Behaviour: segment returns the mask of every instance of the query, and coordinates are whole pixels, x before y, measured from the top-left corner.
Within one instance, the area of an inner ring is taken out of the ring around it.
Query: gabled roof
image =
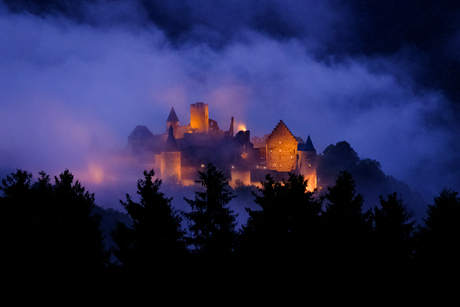
[[[169,127],[168,135],[167,139],[163,148],[162,152],[180,152],[180,150],[175,139],[172,126]]]
[[[153,136],[153,135],[146,126],[142,125],[138,125],[131,133],[128,138],[128,139],[137,140],[152,138]]]
[[[294,136],[287,127],[281,119],[280,121],[270,134],[268,138],[269,140],[276,132],[284,130],[287,130],[294,140],[295,138]]]
[[[169,115],[167,119],[167,122],[179,122],[179,120],[177,116],[173,107],[172,108]]]
[[[309,135],[308,136],[307,140],[305,144],[299,144],[298,146],[298,150],[301,151],[315,151],[316,153],[316,150],[313,145],[311,139]]]

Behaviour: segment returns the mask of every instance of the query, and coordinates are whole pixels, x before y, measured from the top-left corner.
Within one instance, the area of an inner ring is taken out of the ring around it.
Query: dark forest
[[[278,182],[268,175],[260,188],[242,186],[235,189],[230,188],[224,174],[210,163],[199,175],[194,199],[185,199],[191,209],[187,212],[176,210],[171,204],[171,198],[161,192],[162,181],[155,178],[154,170],[146,171],[137,183],[139,202],[135,202],[130,194],[120,201],[129,218],[120,218],[123,214],[112,215],[121,219],[113,223],[108,233],[101,228],[101,217],[110,213],[94,204],[94,195],[88,192],[69,170],[65,170],[51,182],[50,176],[41,171],[37,182],[32,183],[32,174],[20,169],[2,179],[0,200],[1,260],[11,285],[23,287],[45,287],[96,288],[106,293],[129,292],[143,289],[161,294],[164,289],[214,287],[218,284],[229,286],[237,279],[240,286],[266,285],[272,287],[281,280],[293,281],[305,275],[296,285],[320,290],[322,284],[346,284],[351,275],[356,285],[384,284],[390,279],[395,287],[410,284],[422,285],[427,276],[444,277],[459,273],[459,253],[457,247],[460,235],[457,225],[460,217],[460,198],[455,190],[443,189],[426,208],[426,217],[419,221],[415,220],[413,211],[397,192],[380,195],[378,204],[365,210],[365,195],[356,191],[356,180],[367,180],[367,184],[382,188],[390,178],[381,173],[378,161],[366,159],[360,160],[346,141],[326,148],[322,156],[322,176],[335,179],[324,191],[307,191],[307,181],[300,175],[291,174],[288,179]],[[240,194],[241,190],[251,191],[257,209],[246,208],[249,217],[241,228],[236,227],[237,215],[229,204],[231,200]],[[334,151],[339,152],[343,159],[328,160]],[[110,236],[114,246],[104,246],[104,236]],[[45,286],[39,282],[44,276],[50,277]],[[196,280],[187,286],[190,275]]]

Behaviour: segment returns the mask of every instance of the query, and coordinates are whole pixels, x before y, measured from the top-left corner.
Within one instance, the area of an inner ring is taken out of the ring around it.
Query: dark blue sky
[[[305,138],[310,135],[318,152],[342,140],[349,142],[361,158],[370,158],[381,162],[384,172],[406,182],[418,190],[429,200],[444,187],[460,190],[459,104],[460,98],[460,13],[458,1],[347,1],[146,1],[110,0],[66,1],[51,0],[45,1],[0,1],[0,170],[20,168],[36,173],[41,170],[54,175],[68,167],[88,187],[96,187],[100,182],[119,183],[122,178],[140,178],[142,168],[123,153],[129,135],[136,125],[144,124],[154,133],[163,133],[170,108],[174,107],[182,125],[189,122],[189,104],[201,101],[209,104],[210,116],[224,129],[228,128],[231,116],[251,130],[252,137],[268,134],[281,119],[296,136]],[[96,141],[99,147],[97,153],[89,150]]]

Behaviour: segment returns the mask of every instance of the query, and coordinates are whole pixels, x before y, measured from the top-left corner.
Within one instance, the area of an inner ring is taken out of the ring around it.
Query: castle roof
[[[288,132],[292,137],[293,138],[295,139],[294,135],[291,132],[287,127],[282,120],[280,120],[276,127],[275,127],[271,133],[268,138],[269,139],[278,132],[282,132],[284,130]]]
[[[179,120],[177,116],[173,107],[172,108],[169,115],[167,119],[167,122],[179,122]]]
[[[131,133],[128,138],[128,139],[135,140],[139,140],[151,138],[153,137],[153,133],[149,131],[149,130],[146,126],[142,125],[138,125]]]
[[[309,135],[308,136],[307,140],[305,144],[298,144],[298,150],[301,151],[316,151],[316,150],[313,145],[311,139]]]
[[[175,139],[172,126],[169,127],[168,135],[167,139],[163,148],[162,152],[180,152],[180,150]]]

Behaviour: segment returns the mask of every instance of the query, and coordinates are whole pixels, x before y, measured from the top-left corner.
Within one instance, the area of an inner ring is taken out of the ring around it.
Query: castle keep
[[[275,180],[287,179],[289,173],[302,174],[308,181],[308,188],[311,192],[317,187],[316,158],[316,152],[309,135],[305,143],[299,143],[282,120],[276,126],[266,140],[265,147],[254,147],[250,140],[250,131],[239,131],[234,136],[234,118],[231,117],[229,130],[221,130],[217,122],[209,118],[209,108],[207,103],[198,102],[190,106],[190,124],[181,126],[177,115],[173,107],[166,121],[166,132],[155,135],[144,126],[138,125],[128,137],[128,144],[133,153],[147,157],[153,164],[157,175],[166,180],[173,179],[185,185],[193,184],[198,178],[198,170],[202,170],[208,163],[212,163],[226,175],[231,185],[236,186],[241,184],[260,186],[260,182],[265,179],[266,174],[271,174]]]

